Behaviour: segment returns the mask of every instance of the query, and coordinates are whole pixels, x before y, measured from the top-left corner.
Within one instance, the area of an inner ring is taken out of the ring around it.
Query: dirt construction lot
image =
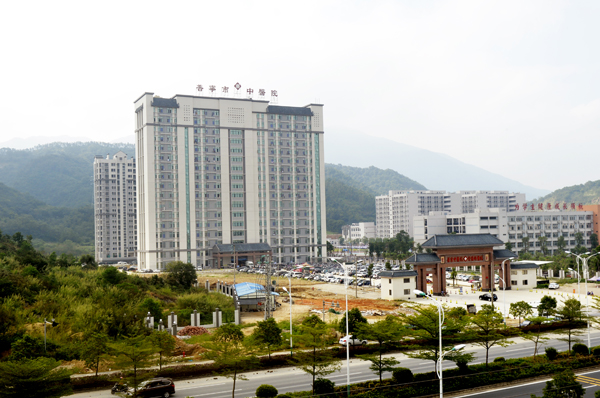
[[[346,308],[345,295],[346,290],[344,285],[309,281],[301,279],[292,279],[292,297],[293,301],[292,312],[294,318],[304,317],[312,312],[322,317],[323,301],[325,301],[325,320],[330,321],[341,318],[343,312]],[[430,300],[421,298],[408,301],[389,301],[380,299],[380,290],[372,287],[363,287],[349,286],[348,291],[348,308],[358,308],[366,313],[366,318],[373,322],[381,319],[389,313],[408,313],[413,312],[412,307],[419,304],[428,304]],[[578,289],[576,284],[563,285],[557,290],[540,289],[496,291],[498,299],[494,304],[501,312],[508,311],[512,302],[523,301],[532,303],[539,302],[544,295],[549,295],[556,298],[559,306],[568,298],[580,298],[583,304],[586,299],[584,285],[581,283],[581,295],[577,295]],[[480,292],[467,289],[467,285],[462,285],[457,283],[456,287],[448,287],[448,297],[435,298],[450,307],[459,307],[466,308],[466,304],[475,304],[478,310],[484,305],[491,302],[479,300]],[[276,282],[277,287],[276,291],[281,295],[277,301],[282,305],[275,311],[274,316],[277,321],[289,319],[289,302],[288,295],[282,290],[283,285],[289,289],[289,279],[280,277],[272,277]],[[201,286],[203,281],[208,280],[213,288],[217,281],[225,282],[230,284],[234,282],[233,272],[226,272],[204,271],[199,273],[199,279]],[[235,273],[235,283],[246,282],[265,284],[265,275]],[[244,312],[242,316],[242,323],[252,323],[263,319],[265,314],[257,312]],[[590,305],[594,303],[593,297],[600,295],[600,288],[596,288],[589,284],[588,291],[593,291],[596,296],[588,296]],[[519,321],[510,319],[507,324],[515,324]],[[329,308],[334,308],[339,314],[329,312]],[[590,315],[599,315],[593,311]]]

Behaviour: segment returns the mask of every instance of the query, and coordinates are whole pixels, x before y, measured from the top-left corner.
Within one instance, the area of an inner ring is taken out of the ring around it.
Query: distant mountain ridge
[[[504,190],[515,192],[525,193],[528,200],[547,195],[550,191],[529,186],[464,162],[447,155],[404,144],[394,141],[361,133],[329,129],[324,135],[325,143],[325,162],[332,164],[343,164],[361,168],[373,166],[382,169],[391,169],[426,186],[431,190],[445,190],[449,192],[464,190]],[[428,137],[423,137],[425,146]]]
[[[554,203],[558,203],[562,202],[582,204],[600,204],[600,180],[595,181],[589,181],[584,184],[570,186],[558,189],[543,197],[538,199],[536,202],[545,203],[543,202]]]

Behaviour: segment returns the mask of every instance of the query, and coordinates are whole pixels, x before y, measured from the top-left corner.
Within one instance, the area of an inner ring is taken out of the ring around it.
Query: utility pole
[[[271,298],[271,264],[269,256],[265,256],[265,262],[262,263],[266,265],[266,296],[265,311],[265,315],[264,319],[266,320],[272,317]]]

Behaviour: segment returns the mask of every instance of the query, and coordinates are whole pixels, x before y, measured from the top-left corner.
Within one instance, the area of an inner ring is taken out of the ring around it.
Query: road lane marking
[[[579,381],[583,382],[597,386],[600,386],[600,379],[593,378],[588,376],[576,376],[576,379]]]
[[[178,390],[183,390],[197,388],[201,387],[205,387],[221,385],[225,385],[227,383],[218,383],[218,384],[200,385],[185,387],[179,387]]]
[[[231,391],[223,391],[219,392],[209,393],[197,395],[190,396],[193,397],[198,397],[210,395],[221,394],[231,394]],[[240,391],[243,389],[235,389],[235,391]]]

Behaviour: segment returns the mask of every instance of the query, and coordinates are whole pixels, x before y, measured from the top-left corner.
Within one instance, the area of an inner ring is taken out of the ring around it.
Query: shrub
[[[274,386],[266,384],[264,384],[259,386],[256,390],[256,397],[259,398],[273,398],[277,396],[278,395],[278,391]]]
[[[584,355],[589,355],[589,351],[587,346],[585,344],[577,343],[572,346],[572,350],[573,354]]]
[[[506,359],[503,357],[497,357],[492,361],[495,362],[506,362]]]
[[[600,356],[600,347],[596,347],[592,349],[592,354],[597,357]]]
[[[460,358],[456,360],[456,364],[459,370],[459,373],[464,374],[469,372],[469,368],[468,361],[466,358]]]
[[[332,381],[327,379],[321,378],[317,378],[314,383],[314,394],[317,395],[321,395],[330,394],[334,393],[335,389],[335,383]]]
[[[284,394],[280,394],[275,398],[291,398],[293,397],[289,394],[285,393]]]
[[[393,370],[392,374],[392,378],[395,382],[400,384],[405,383],[409,383],[413,381],[414,381],[414,376],[411,370],[407,368],[400,367]]]
[[[555,348],[551,347],[546,347],[545,350],[546,355],[549,360],[552,361],[556,359],[558,355],[558,352]]]

